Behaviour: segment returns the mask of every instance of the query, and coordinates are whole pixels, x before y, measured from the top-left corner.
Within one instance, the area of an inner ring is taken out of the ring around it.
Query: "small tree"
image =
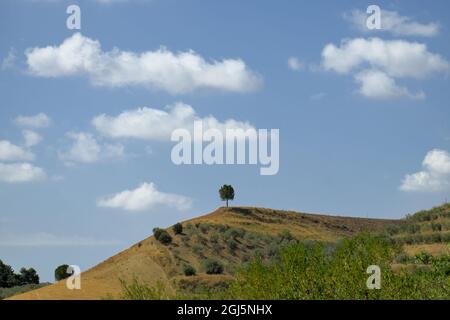
[[[182,234],[183,230],[183,227],[181,223],[177,223],[173,226],[173,230],[176,235],[178,234]]]
[[[205,263],[205,270],[207,274],[222,274],[224,269],[222,264],[220,262],[212,260],[207,260]]]
[[[68,278],[71,275],[67,273],[67,270],[69,266],[70,265],[64,264],[59,266],[55,269],[54,275],[55,273],[55,280],[58,281]]]
[[[184,265],[183,271],[186,277],[187,276],[192,276],[196,275],[196,271],[195,268],[190,265]]]
[[[219,194],[222,201],[226,201],[226,205],[228,208],[228,201],[234,199],[234,190],[232,186],[230,185],[223,185],[219,190]]]

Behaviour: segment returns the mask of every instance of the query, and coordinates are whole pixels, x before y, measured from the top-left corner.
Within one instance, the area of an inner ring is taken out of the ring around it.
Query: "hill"
[[[151,236],[88,270],[82,273],[81,290],[67,290],[64,280],[49,286],[15,296],[11,299],[91,299],[120,298],[122,293],[121,280],[129,283],[135,280],[152,286],[161,283],[172,290],[184,289],[193,291],[200,286],[220,286],[230,280],[236,269],[257,253],[266,260],[276,253],[280,247],[294,240],[334,242],[340,239],[354,235],[363,231],[381,233],[385,228],[403,224],[398,220],[386,220],[333,216],[249,207],[236,207],[232,208],[220,208],[209,214],[182,222],[183,233],[176,236],[171,228],[166,229],[173,239],[170,244],[164,245]],[[224,272],[220,275],[205,274],[205,261],[216,261],[224,267]],[[186,265],[192,266],[197,272],[196,276],[186,277],[182,272]]]

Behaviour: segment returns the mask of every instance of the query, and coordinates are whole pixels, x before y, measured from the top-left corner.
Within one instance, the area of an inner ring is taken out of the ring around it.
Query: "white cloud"
[[[120,241],[108,240],[102,240],[89,237],[76,236],[58,235],[42,232],[41,233],[25,234],[17,235],[19,234],[2,234],[0,237],[0,246],[5,247],[37,247],[48,246],[63,247],[86,246],[112,246],[120,244]]]
[[[450,156],[448,152],[444,150],[435,149],[429,152],[428,152],[422,164],[423,170],[416,173],[406,175],[400,187],[401,190],[406,191],[439,191],[447,189],[450,185]]]
[[[19,183],[36,181],[41,180],[46,178],[46,175],[43,169],[40,168],[28,163],[16,163],[8,164],[0,163],[0,181],[10,183]]]
[[[22,134],[24,138],[25,144],[26,147],[30,147],[34,146],[38,144],[42,141],[42,136],[35,132],[30,130],[24,130],[23,129]]]
[[[97,204],[99,207],[118,208],[128,211],[142,211],[151,209],[158,206],[166,206],[175,208],[181,210],[189,209],[192,204],[192,200],[189,198],[184,196],[162,192],[158,191],[156,185],[153,183],[144,183],[134,190],[126,190],[110,196],[98,200]]]
[[[29,161],[34,160],[34,154],[26,150],[19,146],[15,145],[10,142],[6,140],[0,140],[0,161]]]
[[[400,40],[385,40],[378,38],[365,39],[361,38],[345,40],[343,40],[339,48],[333,44],[326,45],[322,52],[323,65],[326,70],[331,70],[340,73],[348,73],[366,63],[372,67],[381,69],[391,76],[398,77],[424,78],[436,72],[448,71],[449,67],[449,63],[439,55],[429,52],[425,44]]]
[[[389,32],[397,36],[416,36],[431,37],[437,35],[439,32],[439,24],[434,22],[428,23],[421,23],[414,21],[411,17],[401,16],[397,11],[381,10],[381,30],[369,30],[366,25],[366,22],[369,15],[360,10],[354,10],[349,14],[345,14],[344,18],[353,24],[355,28],[362,32],[376,32],[378,31]]]
[[[396,85],[395,78],[404,78],[423,79],[435,73],[449,71],[449,63],[438,54],[429,52],[426,45],[414,42],[399,40],[384,40],[377,38],[366,39],[358,38],[342,41],[339,47],[332,44],[326,45],[322,52],[322,65],[325,70],[332,71],[342,74],[353,74],[357,82],[361,84],[360,92],[367,97],[376,98],[398,97],[425,98],[422,92],[411,94],[407,88]]]
[[[1,66],[1,70],[5,70],[14,67],[15,62],[16,60],[16,56],[15,49],[13,48],[11,48],[8,53],[8,54],[2,61]]]
[[[217,89],[235,92],[245,92],[253,90],[259,87],[261,83],[260,77],[250,70],[241,59],[227,59],[209,62],[193,51],[174,53],[164,48],[153,51],[138,53],[120,50],[116,48],[109,52],[102,51],[100,43],[76,32],[73,36],[64,40],[60,46],[49,46],[42,48],[31,48],[26,51],[27,62],[30,73],[36,76],[47,77],[57,77],[81,75],[88,76],[93,84],[98,86],[119,87],[135,85],[165,90],[173,94],[187,93],[197,89]]]
[[[294,71],[300,71],[304,69],[304,64],[295,57],[289,57],[287,63],[289,68]]]
[[[364,96],[371,98],[378,98],[382,99],[404,97],[408,97],[414,99],[424,99],[425,95],[422,91],[414,94],[409,92],[409,91],[406,87],[398,86],[393,78],[389,76],[385,73],[381,71],[375,70],[365,70],[355,75],[355,80],[361,84],[359,92]]]
[[[79,162],[82,163],[93,163],[101,160],[119,158],[124,157],[124,147],[120,144],[99,143],[93,135],[89,133],[81,132],[78,133],[70,132],[65,135],[74,142],[67,151],[59,152],[59,158],[67,163]]]
[[[135,138],[151,140],[163,140],[170,141],[171,133],[176,129],[183,128],[191,131],[195,120],[203,120],[204,131],[210,128],[215,128],[225,132],[226,129],[254,129],[254,127],[247,122],[238,121],[231,119],[221,122],[212,116],[202,118],[198,116],[193,108],[187,104],[177,103],[167,107],[167,110],[156,109],[144,107],[133,110],[125,111],[115,117],[103,114],[95,117],[92,121],[93,126],[101,133],[106,136],[114,138]]]
[[[16,125],[17,125],[21,127],[36,128],[35,129],[47,127],[51,124],[51,120],[47,115],[43,113],[39,113],[39,114],[32,116],[18,116],[15,120]]]

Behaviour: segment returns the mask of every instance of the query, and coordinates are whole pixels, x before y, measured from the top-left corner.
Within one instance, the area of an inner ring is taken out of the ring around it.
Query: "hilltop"
[[[64,281],[16,296],[12,299],[89,299],[120,298],[122,293],[121,280],[128,282],[135,280],[153,286],[160,282],[172,290],[194,290],[200,286],[221,286],[231,279],[236,269],[256,254],[266,259],[276,254],[279,247],[293,241],[321,241],[331,243],[364,231],[377,233],[382,232],[387,228],[402,224],[402,221],[334,216],[249,207],[235,207],[231,208],[220,208],[211,213],[183,222],[183,234],[175,235],[171,227],[166,229],[173,239],[170,244],[164,245],[151,236],[82,273],[81,290],[67,290]],[[205,274],[204,263],[212,258],[224,266],[223,274],[213,275]],[[184,276],[183,267],[189,265],[197,270],[197,275],[189,277]]]

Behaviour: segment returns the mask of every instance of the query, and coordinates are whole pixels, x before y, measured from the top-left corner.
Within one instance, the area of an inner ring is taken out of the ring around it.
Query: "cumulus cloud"
[[[33,128],[35,129],[47,127],[51,124],[51,119],[44,113],[39,113],[39,114],[32,116],[18,116],[15,120],[16,125],[20,126],[21,127]]]
[[[72,163],[76,162],[83,163],[93,163],[101,160],[119,158],[124,157],[124,147],[120,144],[116,144],[100,143],[92,134],[83,132],[70,132],[65,135],[72,140],[72,145],[65,151],[59,153],[59,158],[67,163]]]
[[[111,246],[120,244],[120,241],[95,239],[95,238],[79,236],[57,235],[44,232],[39,233],[27,234],[16,235],[18,234],[2,234],[0,237],[0,246],[5,247],[40,247],[44,246],[46,247],[50,246],[63,247],[86,246]]]
[[[289,69],[293,70],[294,71],[300,71],[304,69],[304,65],[298,58],[294,57],[290,57],[287,62]]]
[[[174,53],[165,48],[141,53],[122,51],[116,48],[108,52],[103,51],[99,41],[93,40],[78,33],[75,34],[66,39],[58,46],[49,46],[41,48],[31,48],[26,51],[28,69],[32,75],[44,77],[57,77],[81,75],[89,77],[91,83],[98,86],[119,87],[137,85],[145,87],[165,90],[173,94],[179,94],[193,91],[197,89],[217,89],[235,92],[245,92],[253,90],[259,87],[261,83],[260,77],[250,70],[241,59],[225,59],[221,61],[208,61],[193,51]]]
[[[6,140],[0,140],[0,161],[29,161],[34,160],[34,154],[30,152],[19,146],[15,145],[10,142]]]
[[[27,182],[38,181],[46,178],[46,174],[45,174],[44,170],[29,163],[16,163],[8,164],[0,163],[0,181],[10,183],[22,183]]]
[[[355,80],[360,83],[360,87],[359,92],[364,96],[371,98],[378,98],[383,99],[403,97],[408,97],[414,99],[424,99],[425,95],[422,91],[417,93],[412,93],[405,87],[397,85],[394,79],[385,73],[377,70],[365,70],[355,75]]]
[[[25,146],[28,147],[32,147],[38,144],[42,141],[42,136],[35,132],[30,130],[23,130],[22,133],[25,143]]]
[[[198,116],[192,107],[183,103],[177,103],[167,107],[166,110],[157,109],[145,107],[123,112],[117,116],[110,116],[103,114],[95,117],[92,121],[93,126],[103,135],[114,138],[136,138],[140,139],[169,141],[172,133],[175,129],[182,128],[189,130],[193,130],[194,121],[202,120],[204,129],[213,128],[217,129],[223,132],[227,129],[255,129],[252,125],[247,122],[243,122],[232,119],[221,122],[212,116],[202,117]]]
[[[407,88],[397,85],[394,78],[403,78],[423,79],[438,72],[449,72],[449,63],[438,54],[430,52],[425,44],[400,40],[384,40],[377,38],[366,39],[358,38],[345,40],[338,46],[331,44],[326,45],[322,52],[322,65],[325,70],[332,71],[342,74],[352,74],[357,82],[361,84],[360,92],[367,97],[376,98],[398,97],[423,98],[424,93],[410,93]],[[377,90],[376,86],[381,86]]]
[[[416,173],[406,175],[400,187],[401,190],[406,191],[427,191],[431,192],[444,190],[450,187],[450,155],[446,150],[435,149],[429,152],[428,152],[422,164],[423,170]]]
[[[176,194],[166,193],[159,191],[154,183],[144,183],[134,190],[126,190],[110,196],[98,200],[97,204],[99,207],[118,208],[128,211],[143,211],[152,209],[158,206],[166,206],[181,210],[189,209],[192,205],[192,201],[190,198]]]
[[[369,15],[367,13],[360,10],[354,10],[349,13],[344,14],[344,18],[350,22],[356,29],[362,32],[389,32],[397,36],[416,36],[431,37],[437,35],[439,32],[439,24],[435,22],[425,23],[420,23],[415,21],[411,17],[401,16],[397,11],[381,10],[381,30],[371,30],[367,28],[366,22]]]

